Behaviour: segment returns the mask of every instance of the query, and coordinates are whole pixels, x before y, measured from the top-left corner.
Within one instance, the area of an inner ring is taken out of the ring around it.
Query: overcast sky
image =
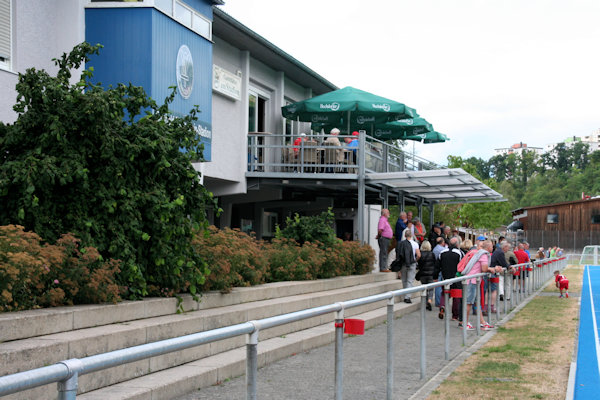
[[[440,132],[447,134],[451,140],[443,144],[416,144],[416,153],[430,160],[445,163],[447,154],[491,158],[494,148],[507,147],[522,141],[530,146],[542,147],[574,135],[586,135],[600,128],[600,0],[389,0],[369,1],[347,0],[225,0],[223,10],[339,87],[351,86],[399,101],[414,108]]]

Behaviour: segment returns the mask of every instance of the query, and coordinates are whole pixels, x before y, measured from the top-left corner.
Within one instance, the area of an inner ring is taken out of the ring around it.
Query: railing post
[[[463,279],[462,284],[462,324],[463,346],[466,346],[467,342],[467,323],[468,319],[467,310],[467,290],[469,286],[469,284],[464,283],[468,281]]]
[[[508,314],[507,313],[507,305],[508,299],[511,293],[510,292],[508,288],[509,281],[512,280],[512,274],[507,270],[503,272],[504,276],[503,284],[504,286],[504,290],[503,305],[504,315]],[[508,273],[508,278],[507,275],[507,271]]]
[[[253,332],[247,335],[246,356],[246,387],[247,391],[246,400],[257,400],[257,371],[258,367],[257,356],[257,350],[259,329],[255,321],[249,321],[255,327]]]
[[[452,310],[452,308],[449,308],[449,301],[448,290],[450,290],[450,285],[443,286],[444,304],[445,310],[444,314],[445,322],[444,320],[445,332],[445,360],[449,360],[449,330],[450,332],[449,323],[450,318],[449,316],[448,309]],[[454,302],[454,298],[452,301]]]
[[[494,304],[496,312],[496,324],[500,319],[499,303],[500,283],[500,278],[499,280],[500,275],[498,273],[498,279],[497,290],[495,300],[495,304]],[[501,280],[504,281],[504,279]],[[490,287],[491,289],[491,284]]]
[[[420,316],[421,321],[420,322],[421,327],[420,338],[420,378],[421,380],[425,379],[426,375],[426,318],[425,314],[426,312],[427,294],[427,290],[423,290],[421,293]]]
[[[58,388],[58,400],[75,400],[78,386],[78,376],[83,367],[82,362],[78,359],[72,359],[68,360],[59,362],[66,366],[68,370],[69,374],[68,378],[62,381],[58,382],[57,386]]]
[[[395,297],[392,295],[387,304],[387,395],[386,400],[393,400],[393,382],[394,360],[394,307]]]
[[[481,277],[477,277],[476,284],[476,304],[477,308],[476,319],[476,330],[477,336],[479,336],[481,327],[480,326],[481,315],[482,311],[481,306]]]
[[[491,286],[492,282],[491,281],[493,275],[488,275],[487,278],[488,285],[487,286],[487,290],[484,290],[484,294],[487,295],[486,310],[487,308],[488,323],[491,323],[492,308],[491,299],[492,295]],[[485,285],[484,283],[484,287],[485,289]]]
[[[342,304],[342,309],[336,312],[335,327],[335,396],[335,400],[343,400],[343,345],[344,323],[344,309]]]

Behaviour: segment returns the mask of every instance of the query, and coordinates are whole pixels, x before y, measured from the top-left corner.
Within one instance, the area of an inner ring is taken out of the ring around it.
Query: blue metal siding
[[[93,56],[87,66],[94,66],[94,82],[101,82],[106,87],[120,83],[142,86],[152,98],[161,104],[170,92],[169,86],[176,86],[176,64],[178,49],[185,43],[192,53],[194,67],[194,82],[191,96],[184,100],[178,93],[169,108],[176,115],[186,115],[197,104],[201,111],[198,123],[204,135],[201,139],[204,144],[204,160],[211,161],[212,73],[212,43],[153,8],[88,8],[86,12],[86,40],[91,43],[100,43],[104,45],[99,56]]]
[[[86,30],[85,37],[88,42],[93,44],[100,43],[105,47],[100,50],[100,56],[93,56],[86,66],[94,66],[94,81],[103,83],[105,87],[119,83],[127,84],[130,82],[137,86],[143,86],[149,94],[151,87],[151,69],[149,63],[152,50],[152,31],[150,14],[152,10],[144,8],[128,8],[110,9],[95,8],[87,9],[85,14]]]
[[[169,86],[176,86],[176,62],[178,50],[182,45],[186,45],[191,51],[194,65],[194,78],[193,89],[190,97],[186,100],[177,93],[170,109],[176,113],[187,114],[197,104],[201,112],[198,116],[199,123],[204,130],[212,130],[211,124],[212,108],[212,43],[156,10],[153,14],[152,61],[152,93],[155,99],[164,99],[170,92]],[[202,137],[204,145],[204,158],[210,162],[211,157],[210,138]]]

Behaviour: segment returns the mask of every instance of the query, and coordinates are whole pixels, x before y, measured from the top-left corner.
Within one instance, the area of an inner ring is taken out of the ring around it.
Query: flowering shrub
[[[306,242],[301,247],[297,242],[292,239],[274,239],[272,243],[265,243],[264,250],[269,262],[269,273],[268,280],[272,282],[294,280],[306,280],[317,279],[325,257],[325,252],[319,248],[317,244]]]
[[[208,230],[197,234],[193,244],[197,252],[207,263],[210,270],[202,290],[219,290],[225,293],[236,287],[255,285],[259,283],[295,280],[309,280],[356,274],[365,274],[371,270],[375,256],[371,247],[354,242],[343,242],[336,240],[326,247],[323,243],[306,241],[301,245],[292,238],[278,238],[270,242],[257,241],[252,237],[235,229],[220,230],[212,225]]]
[[[236,229],[225,228],[221,230],[211,225],[206,232],[197,234],[192,243],[200,257],[205,261],[210,271],[201,289],[206,290],[219,290],[223,292],[229,292],[232,287],[256,285],[265,282],[265,277],[267,270],[267,260],[261,249],[260,243],[250,236]]]
[[[55,245],[43,244],[40,237],[32,232],[25,232],[22,226],[9,225],[0,227],[0,311],[12,311],[53,306],[104,302],[108,301],[115,302],[120,301],[120,287],[115,283],[120,264],[114,260],[104,261],[95,248],[87,247],[81,249],[79,240],[69,234],[62,235]]]
[[[359,242],[349,241],[345,241],[341,243],[343,253],[347,254],[351,261],[352,265],[352,270],[351,274],[358,275],[365,274],[370,272],[375,261],[375,251],[367,244],[360,244]]]

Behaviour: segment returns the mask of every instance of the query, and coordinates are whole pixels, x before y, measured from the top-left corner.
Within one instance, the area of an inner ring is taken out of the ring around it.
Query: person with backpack
[[[477,250],[471,250],[459,263],[456,270],[463,276],[469,276],[481,273],[490,272],[501,272],[503,267],[489,267],[490,263],[490,254],[493,250],[493,243],[489,240],[484,240],[481,244],[481,249]],[[467,309],[466,320],[459,324],[459,327],[464,326],[461,324],[466,323],[467,330],[474,330],[473,326],[469,323],[469,316],[476,301],[476,294],[479,289],[476,278],[465,280],[463,286],[467,294]],[[495,328],[483,319],[483,315],[480,313],[480,325],[483,330],[489,330]]]
[[[494,251],[491,256],[491,260],[490,267],[494,267],[499,266],[502,268],[502,273],[501,277],[505,276],[504,275],[504,270],[508,270],[510,267],[506,259],[506,254],[510,249],[511,246],[509,242],[505,240],[500,242]],[[489,283],[491,287],[490,301],[491,307],[491,312],[496,313],[496,299],[498,291],[500,280],[500,276],[494,276],[489,279]],[[502,284],[504,283],[502,279]]]

